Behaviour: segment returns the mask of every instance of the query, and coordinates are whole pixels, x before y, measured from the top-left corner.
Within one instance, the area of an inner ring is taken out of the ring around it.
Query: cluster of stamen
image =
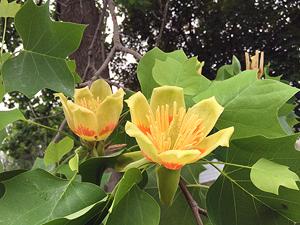
[[[171,110],[169,105],[164,105],[158,106],[155,112],[151,112],[146,116],[150,126],[148,131],[144,130],[144,132],[155,146],[159,153],[168,150],[174,149],[179,150],[198,149],[199,144],[203,139],[203,129],[202,120],[198,118],[198,116],[190,111],[191,110],[186,111],[183,107],[178,108],[176,102],[173,103],[173,107]]]
[[[86,108],[94,112],[96,112],[96,111],[98,108],[101,102],[100,98],[99,97],[93,98],[88,98],[88,99],[84,97],[82,98],[78,101],[78,104],[85,108]]]

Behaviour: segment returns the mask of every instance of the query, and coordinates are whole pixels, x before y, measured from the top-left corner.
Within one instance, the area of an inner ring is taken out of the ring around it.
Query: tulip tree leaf
[[[295,142],[299,135],[292,135],[279,138],[269,139],[261,136],[251,137],[243,139],[233,140],[228,150],[222,149],[221,151],[224,155],[223,160],[228,163],[245,166],[241,168],[227,164],[218,179],[209,189],[206,202],[209,216],[214,225],[225,225],[229,224],[234,225],[251,225],[256,224],[267,225],[282,224],[287,225],[298,224],[300,221],[300,191],[294,190],[280,186],[278,195],[262,191],[253,184],[250,178],[251,171],[248,167],[256,166],[254,164],[262,158],[272,161],[273,163],[285,165],[298,175],[300,174],[300,152],[295,150]],[[265,182],[272,181],[273,171],[266,171]],[[278,170],[278,164],[271,169]],[[282,181],[287,178],[281,176]],[[269,170],[266,166],[264,170]],[[267,174],[271,175],[266,178]]]
[[[114,197],[114,200],[112,204],[112,207],[115,207],[130,190],[134,185],[139,183],[142,179],[142,175],[139,169],[134,168],[130,168],[132,169],[127,170],[122,178],[118,184]]]
[[[164,61],[168,58],[171,58],[176,60],[180,62],[183,62],[187,60],[187,56],[185,54],[182,50],[177,50],[172,52],[166,53],[160,50],[160,49],[156,47],[146,53],[139,62],[137,69],[137,74],[139,82],[141,86],[141,89],[146,98],[150,98],[152,93],[153,88],[158,87],[159,85],[155,80],[153,77],[152,70],[155,65],[156,60],[159,60]]]
[[[79,161],[79,157],[77,153],[75,151],[75,155],[69,160],[69,166],[72,171],[78,171]]]
[[[266,137],[278,137],[283,136],[286,134],[278,122],[278,111],[283,104],[299,91],[298,89],[274,80],[261,80],[257,79],[256,71],[245,71],[240,74],[224,81],[214,81],[209,88],[195,96],[193,101],[197,102],[215,95],[218,102],[225,108],[216,125],[219,130],[227,127],[234,126],[235,130],[233,138],[240,138],[258,135],[262,135]]]
[[[25,119],[23,115],[18,109],[13,109],[15,110],[5,111],[0,111],[0,130],[4,129],[7,125],[14,122],[18,120],[25,120]]]
[[[232,60],[232,64],[228,65],[224,65],[219,68],[217,72],[216,79],[217,80],[225,80],[234,76],[240,73],[241,73],[241,66],[239,61],[236,56],[233,56]]]
[[[16,3],[15,1],[8,3],[8,0],[1,0],[0,5],[0,17],[6,17],[4,18],[10,17],[14,18],[16,14],[19,10],[21,6],[21,5]]]
[[[289,167],[275,163],[269,160],[262,158],[257,161],[252,167],[250,175],[251,180],[256,187],[263,191],[273,193],[278,195],[279,187],[282,186],[292,189],[297,190],[299,190],[298,185],[297,187],[296,181],[299,181],[299,178],[297,174],[289,170]]]
[[[209,86],[211,82],[207,78],[202,75],[199,75],[197,72],[201,64],[197,59],[197,57],[193,57],[183,62],[181,62],[170,57],[167,57],[165,61],[156,60],[152,71],[154,80],[161,85],[166,85],[177,86],[182,87],[186,95],[194,95],[201,91],[205,89]]]
[[[42,170],[33,170],[21,174],[9,180],[3,181],[2,183],[5,187],[5,193],[1,199],[0,197],[0,214],[5,216],[0,217],[0,225],[18,225],[22,224],[39,225],[55,220],[64,218],[70,220],[76,219],[78,217],[83,215],[90,208],[106,197],[105,193],[95,185],[87,183],[80,183],[73,180],[62,180]],[[87,219],[80,224],[84,224],[91,218],[85,218]]]
[[[25,94],[26,96],[31,97],[43,88],[48,88],[58,92],[62,92],[69,96],[73,95],[74,83],[74,79],[72,73],[69,69],[65,59],[66,57],[77,49],[80,43],[85,26],[83,25],[61,22],[55,22],[50,19],[49,6],[49,0],[45,5],[37,6],[32,0],[28,0],[17,14],[15,18],[15,26],[23,41],[24,49],[19,55],[6,61],[3,66],[3,78],[6,91],[19,91]]]
[[[8,60],[11,56],[11,54],[9,53],[3,53],[1,57],[0,55],[0,103],[5,93],[5,88],[3,83],[2,72],[2,66],[6,60]]]
[[[51,142],[47,148],[45,152],[44,161],[46,166],[47,165],[48,165],[56,163],[60,161],[64,155],[71,151],[74,145],[74,141],[70,138],[69,137],[65,137],[57,143]]]
[[[126,225],[158,225],[160,218],[160,209],[158,203],[147,193],[143,191],[135,185],[130,190],[122,199],[118,204],[112,211],[107,220],[106,225],[121,225],[119,224]]]

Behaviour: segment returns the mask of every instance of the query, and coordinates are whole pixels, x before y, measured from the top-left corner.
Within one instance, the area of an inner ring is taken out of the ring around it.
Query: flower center
[[[84,98],[79,99],[78,104],[83,107],[88,109],[94,112],[96,112],[96,111],[101,103],[101,101],[99,97],[95,98],[88,98],[82,97]]]
[[[198,149],[199,144],[203,139],[203,129],[202,120],[195,114],[190,110],[186,111],[183,107],[178,108],[175,101],[172,108],[168,105],[164,105],[158,106],[155,112],[150,112],[147,117],[150,126],[148,130],[142,130],[148,137],[156,147],[159,153],[168,150],[174,149],[179,150]]]

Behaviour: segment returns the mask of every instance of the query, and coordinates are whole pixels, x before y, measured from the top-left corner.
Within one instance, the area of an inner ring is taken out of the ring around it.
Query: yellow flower
[[[233,133],[234,128],[230,127],[219,131],[214,134],[207,136],[211,131],[223,111],[223,107],[218,103],[214,97],[204,100],[196,104],[186,111],[184,99],[183,89],[175,86],[163,86],[153,90],[152,96],[149,105],[144,95],[139,92],[132,96],[126,101],[130,109],[132,122],[127,122],[125,128],[128,135],[135,138],[145,158],[151,161],[159,164],[171,170],[177,170],[187,164],[195,162],[207,155],[219,146],[229,146],[229,140]]]
[[[61,93],[56,94],[60,99],[62,104],[65,116],[70,129],[77,135],[83,139],[89,141],[97,141],[104,140],[112,133],[118,122],[123,106],[123,101],[124,91],[120,88],[114,95],[109,85],[105,80],[100,79],[95,81],[90,88],[86,87],[78,89],[75,89],[74,98],[74,102],[68,99]]]

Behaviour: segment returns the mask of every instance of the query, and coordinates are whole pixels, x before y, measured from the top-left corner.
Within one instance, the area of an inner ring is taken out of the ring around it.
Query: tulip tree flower
[[[264,71],[264,52],[261,52],[257,50],[256,51],[254,56],[250,56],[248,52],[245,52],[245,58],[246,66],[246,70],[257,70],[258,72],[258,76],[259,80],[263,75]]]
[[[74,98],[74,102],[68,99],[61,93],[55,94],[60,98],[68,125],[75,134],[87,141],[99,141],[104,140],[112,133],[118,122],[123,106],[123,100],[124,92],[121,88],[115,93],[113,95],[111,88],[107,82],[102,79],[94,81],[90,88],[86,87],[78,89],[75,89]]]
[[[233,133],[234,127],[223,129],[211,135],[207,136],[213,128],[224,108],[216,101],[215,96],[201,101],[190,108],[186,110],[184,99],[183,89],[178,87],[170,86],[162,86],[154,89],[152,95],[149,105],[144,95],[139,92],[130,97],[127,101],[133,122],[127,122],[125,128],[128,135],[135,138],[145,158],[166,168],[172,170],[177,170],[188,164],[193,163],[206,156],[219,146],[229,146],[229,140]]]

